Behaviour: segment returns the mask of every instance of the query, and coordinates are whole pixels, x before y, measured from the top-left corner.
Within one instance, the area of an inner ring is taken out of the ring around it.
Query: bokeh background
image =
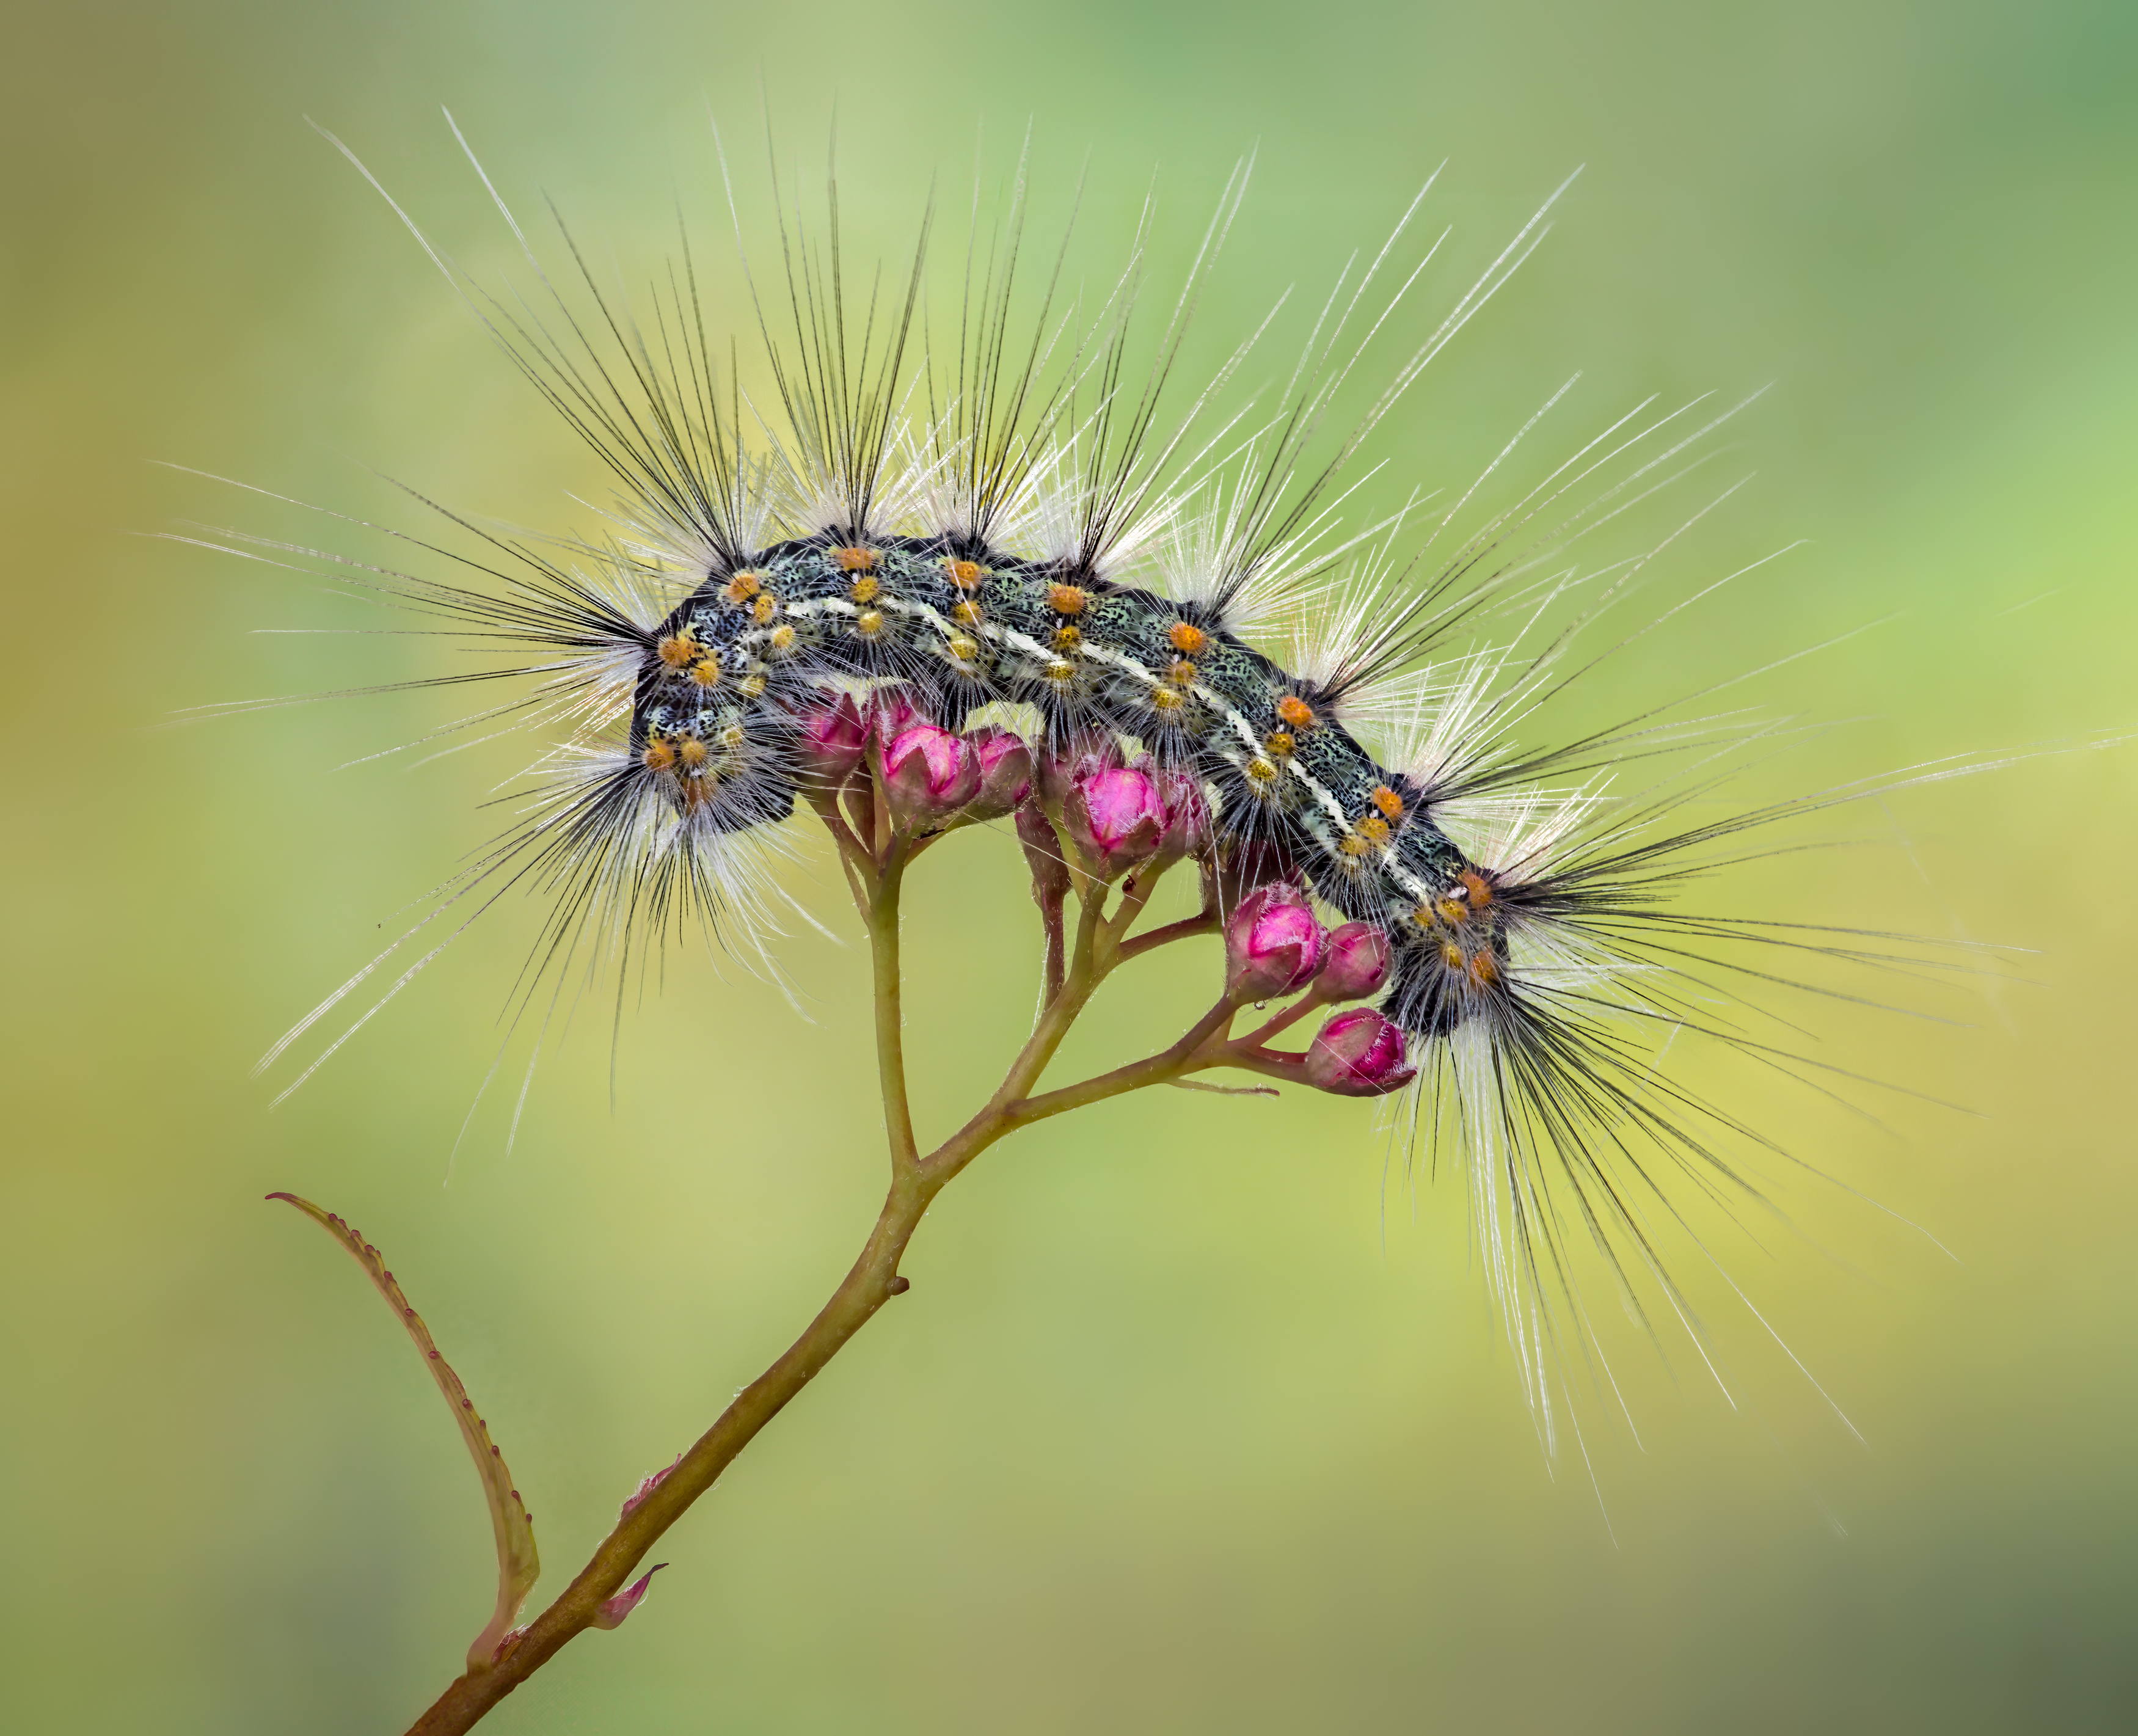
[[[1442,159],[1452,260],[1477,264],[1578,163],[1586,173],[1550,240],[1405,421],[1389,481],[1442,483],[1487,451],[1576,367],[1594,406],[1774,382],[1729,461],[1758,475],[1683,564],[1686,588],[1797,538],[1812,544],[1676,627],[1643,675],[1691,678],[1867,629],[1760,691],[1760,703],[1833,724],[1781,788],[2006,745],[2057,746],[2137,720],[2138,15],[2126,5],[360,4],[203,0],[182,8],[108,1],[18,8],[7,33],[1,174],[10,750],[4,873],[4,1176],[0,1178],[0,1724],[33,1732],[373,1733],[400,1729],[456,1669],[488,1607],[486,1526],[439,1402],[378,1301],[315,1230],[260,1202],[293,1187],[352,1217],[388,1253],[492,1421],[540,1524],[546,1597],[583,1558],[635,1479],[666,1461],[787,1341],[844,1268],[880,1189],[875,1114],[856,997],[864,961],[811,935],[786,955],[813,1023],[748,975],[680,954],[661,991],[627,1014],[613,1107],[605,1021],[585,1017],[541,1069],[507,1152],[515,1073],[452,1152],[495,1042],[528,912],[505,914],[461,947],[287,1104],[247,1080],[251,1061],[486,833],[500,749],[337,769],[452,714],[427,696],[301,708],[181,729],[175,708],[437,671],[425,641],[265,636],[344,619],[310,583],[140,536],[192,519],[333,539],[275,505],[152,464],[164,459],[376,517],[408,512],[365,466],[507,519],[584,529],[603,485],[307,115],[347,139],[444,244],[480,271],[505,246],[438,114],[450,105],[502,184],[531,206],[544,189],[632,269],[658,256],[678,193],[716,237],[707,113],[761,188],[761,115],[813,177],[834,110],[858,252],[892,251],[935,174],[970,176],[976,132],[999,168],[1028,121],[1038,185],[1056,207],[1088,158],[1086,214],[1116,237],[1157,170],[1175,261],[1225,173],[1257,145],[1261,161],[1202,329],[1229,336],[1285,282],[1321,283]],[[1847,1731],[2126,1729],[2138,1695],[2131,749],[2038,757],[1834,827],[1862,848],[1770,866],[1749,880],[1765,909],[2031,948],[1955,986],[1907,991],[1941,1022],[1834,1010],[1828,1057],[1955,1102],[1882,1096],[1875,1119],[1756,1085],[1747,1108],[1810,1163],[1923,1227],[1951,1256],[1852,1193],[1800,1176],[1730,1249],[1733,1269],[1861,1439],[1709,1280],[1734,1406],[1682,1343],[1613,1340],[1641,1433],[1589,1412],[1587,1451],[1549,1461],[1525,1414],[1446,1177],[1408,1178],[1356,1105],[1179,1100],[1114,1106],[1027,1136],[935,1211],[907,1270],[916,1283],[659,1552],[674,1564],[626,1629],[588,1637],[502,1709],[500,1731]],[[1028,1015],[1031,917],[1006,842],[977,838],[922,885],[912,919],[924,1117],[947,1125]],[[1115,997],[1086,1053],[1161,1041],[1200,983]],[[793,873],[835,922],[821,861]]]

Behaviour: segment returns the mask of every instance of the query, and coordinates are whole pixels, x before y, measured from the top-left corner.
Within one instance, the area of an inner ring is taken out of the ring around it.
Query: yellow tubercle
[[[855,629],[865,636],[874,636],[881,631],[884,624],[884,617],[880,611],[870,609],[863,611],[855,617]]]
[[[722,667],[717,657],[709,654],[693,665],[689,672],[689,678],[696,685],[702,688],[710,688],[717,685],[721,679]]]

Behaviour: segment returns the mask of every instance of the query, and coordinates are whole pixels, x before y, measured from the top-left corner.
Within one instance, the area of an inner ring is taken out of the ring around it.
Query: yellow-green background
[[[377,1733],[399,1728],[456,1668],[488,1597],[486,1526],[451,1430],[387,1315],[315,1231],[259,1200],[293,1187],[348,1214],[388,1251],[481,1401],[539,1519],[547,1596],[640,1475],[666,1460],[788,1339],[847,1261],[873,1208],[880,1160],[849,949],[789,953],[818,1022],[682,956],[625,1029],[620,1102],[606,1102],[605,1018],[598,1011],[539,1076],[515,1150],[493,1106],[442,1187],[525,914],[474,938],[286,1107],[246,1070],[486,826],[485,756],[334,769],[445,715],[441,701],[348,703],[176,730],[173,707],[441,666],[420,642],[250,636],[333,614],[300,581],[134,537],[183,519],[286,531],[298,521],[149,465],[156,458],[359,510],[394,510],[361,466],[390,470],[458,505],[541,525],[588,522],[564,496],[599,479],[485,344],[377,200],[302,121],[349,140],[458,252],[484,266],[504,256],[438,113],[449,105],[505,183],[549,187],[601,249],[648,260],[664,245],[671,184],[711,231],[705,104],[754,140],[761,93],[798,154],[818,150],[836,103],[857,246],[905,226],[931,171],[966,174],[977,122],[998,163],[1028,117],[1051,197],[1091,153],[1089,208],[1107,233],[1157,166],[1176,236],[1258,141],[1260,168],[1207,329],[1229,332],[1276,288],[1372,240],[1424,173],[1472,261],[1577,163],[1589,165],[1554,237],[1504,304],[1466,339],[1413,454],[1426,480],[1482,450],[1576,365],[1591,402],[1779,387],[1743,428],[1757,478],[1687,581],[1798,535],[1814,542],[1672,641],[1689,671],[1761,660],[1865,622],[1885,624],[1760,690],[1763,704],[1845,721],[1790,776],[1838,778],[1963,751],[2069,740],[2138,717],[2131,683],[2138,17],[2126,6],[266,4],[17,7],[5,31],[5,1192],[0,1192],[0,1725],[25,1732]],[[2128,751],[2047,758],[1907,798],[1855,830],[1899,847],[1794,860],[1756,877],[1765,908],[2037,948],[2023,983],[1921,992],[1949,1025],[1841,1018],[1833,1058],[1963,1101],[1970,1114],[1884,1098],[1884,1127],[1761,1085],[1749,1100],[1803,1153],[1933,1231],[1955,1261],[1844,1194],[1786,1190],[1804,1236],[1732,1246],[1751,1290],[1866,1437],[1859,1445],[1740,1316],[1717,1310],[1745,1408],[1730,1410],[1681,1342],[1666,1368],[1616,1335],[1646,1449],[1592,1407],[1590,1447],[1616,1541],[1572,1452],[1547,1465],[1467,1260],[1458,1189],[1398,1175],[1361,1109],[1327,1100],[1117,1105],[1025,1139],[935,1211],[892,1309],[665,1543],[648,1605],[614,1635],[593,1634],[496,1716],[501,1731],[2111,1730],[2138,1701]],[[942,1124],[1028,1011],[1029,912],[1006,844],[962,840],[916,895],[915,999],[925,1114]],[[1093,1055],[1161,1039],[1189,990],[1111,1002]]]

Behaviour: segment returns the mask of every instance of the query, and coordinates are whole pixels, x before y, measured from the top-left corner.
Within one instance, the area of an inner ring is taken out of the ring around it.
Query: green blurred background
[[[4,181],[7,592],[4,1193],[0,1195],[0,1722],[11,1730],[372,1733],[400,1729],[456,1669],[488,1606],[487,1529],[461,1450],[384,1311],[310,1226],[259,1197],[291,1187],[348,1214],[387,1252],[484,1407],[539,1517],[546,1599],[603,1530],[632,1483],[666,1460],[787,1341],[844,1268],[880,1192],[876,1114],[857,1013],[863,960],[806,936],[787,953],[816,1022],[745,975],[681,954],[665,991],[630,1014],[613,1111],[596,1015],[538,1075],[517,1141],[494,1103],[448,1156],[494,1045],[526,912],[479,930],[295,1098],[272,1114],[250,1061],[488,827],[476,805],[506,758],[334,768],[452,714],[423,696],[159,727],[174,708],[442,666],[418,641],[257,636],[334,607],[292,578],[131,534],[207,520],[295,529],[160,458],[374,514],[398,512],[364,466],[519,522],[582,528],[603,485],[489,349],[378,200],[301,118],[347,139],[442,240],[480,269],[505,254],[438,109],[448,105],[520,202],[545,187],[601,249],[647,261],[667,243],[674,188],[716,230],[705,106],[753,140],[768,103],[784,147],[818,154],[836,105],[857,249],[894,248],[940,168],[969,175],[976,127],[999,163],[1028,119],[1057,202],[1088,153],[1092,227],[1117,233],[1153,168],[1184,237],[1242,150],[1261,166],[1205,330],[1228,335],[1282,285],[1374,241],[1428,169],[1471,263],[1579,163],[1589,164],[1555,233],[1408,422],[1423,480],[1486,452],[1551,384],[1589,368],[1593,409],[1637,391],[1777,388],[1743,427],[1744,466],[1758,471],[1686,571],[1809,537],[1814,546],[1716,601],[1672,641],[1689,669],[1723,669],[1881,623],[1762,689],[1762,703],[1847,724],[1791,775],[1829,781],[1953,752],[2074,740],[2137,716],[2138,14],[2126,5],[266,5],[18,9],[7,32]],[[1850,823],[1887,847],[1754,875],[1764,910],[1966,934],[2038,949],[2015,967],[1921,1003],[1949,1023],[1837,1017],[1826,1054],[1967,1107],[1881,1099],[1882,1125],[1762,1085],[1747,1107],[1795,1150],[1926,1227],[1956,1258],[1846,1194],[1785,1183],[1784,1228],[1732,1247],[1749,1289],[1864,1437],[1861,1443],[1740,1314],[1719,1321],[1739,1407],[1677,1345],[1666,1363],[1621,1334],[1638,1441],[1592,1410],[1589,1447],[1609,1526],[1577,1454],[1549,1464],[1467,1256],[1459,1187],[1412,1186],[1355,1105],[1115,1105],[1025,1137],[946,1197],[906,1269],[916,1284],[658,1552],[674,1564],[627,1629],[582,1641],[498,1713],[498,1731],[2087,1730],[2128,1728],[2138,1698],[2137,1266],[2126,992],[2135,959],[2129,751],[2040,758]],[[1028,1017],[1031,921],[1006,845],[968,839],[923,881],[914,1000],[923,1115],[946,1125]],[[1087,1051],[1169,1036],[1194,987],[1118,998]],[[836,919],[821,862],[796,870],[797,890]]]

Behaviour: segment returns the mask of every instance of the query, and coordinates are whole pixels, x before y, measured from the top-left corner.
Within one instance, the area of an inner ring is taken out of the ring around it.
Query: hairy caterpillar
[[[807,718],[838,692],[886,694],[954,733],[984,711],[1018,715],[1042,755],[1136,753],[1203,792],[1213,858],[1247,855],[1388,937],[1392,963],[1381,1005],[1418,1062],[1403,1120],[1426,1141],[1447,1136],[1464,1155],[1481,1241],[1534,1397],[1576,1228],[1627,1278],[1643,1273],[1677,1301],[1643,1217],[1643,1197],[1669,1211],[1668,1173],[1735,1186],[1719,1142],[1774,1143],[1660,1070],[1657,1052],[1689,1032],[1789,1070],[1818,1066],[1718,1011],[1711,978],[1789,987],[1787,958],[1895,963],[1887,940],[1683,911],[1676,893],[1745,830],[1861,794],[1852,789],[1693,822],[1679,819],[1687,790],[1712,793],[1709,760],[1765,726],[1684,716],[1682,695],[1555,748],[1516,749],[1514,734],[1584,669],[1569,647],[1634,596],[1653,559],[1711,500],[1630,551],[1585,561],[1575,545],[1699,470],[1720,413],[1638,407],[1612,421],[1440,554],[1436,540],[1564,395],[1556,393],[1468,490],[1413,531],[1416,503],[1348,533],[1340,517],[1368,437],[1542,237],[1549,201],[1357,408],[1343,394],[1440,245],[1398,265],[1413,207],[1363,273],[1338,279],[1269,413],[1222,402],[1259,331],[1176,413],[1162,413],[1197,286],[1217,256],[1245,185],[1230,184],[1140,379],[1130,363],[1150,225],[1095,307],[1058,308],[1053,285],[1019,303],[1018,202],[993,251],[968,264],[952,344],[924,342],[922,248],[902,296],[848,309],[834,232],[822,252],[798,228],[783,252],[794,331],[777,340],[761,300],[765,405],[721,365],[688,252],[642,324],[582,266],[587,319],[544,277],[540,306],[486,296],[433,253],[517,365],[624,485],[613,538],[547,548],[457,519],[482,580],[464,585],[261,538],[237,546],[314,559],[406,605],[458,622],[530,691],[468,722],[529,721],[550,736],[525,818],[446,889],[435,910],[283,1037],[271,1062],[434,921],[521,884],[554,897],[526,984],[593,970],[702,915],[740,951],[761,957],[784,893],[769,868],[807,778]],[[1690,742],[1699,755],[1690,785],[1613,805],[1596,780]],[[433,946],[326,1051],[329,1055],[437,953]]]
[[[1045,739],[1061,744],[1102,732],[1132,736],[1209,784],[1220,838],[1267,838],[1306,865],[1319,895],[1347,916],[1384,926],[1397,962],[1387,1002],[1394,1021],[1422,1041],[1447,1034],[1486,997],[1505,993],[1506,924],[1492,880],[1433,822],[1433,791],[1376,762],[1330,714],[1330,698],[1242,642],[1207,607],[1112,584],[1075,563],[1023,561],[971,538],[886,538],[851,526],[765,549],[732,572],[716,571],[661,625],[641,664],[622,784],[650,786],[682,822],[725,831],[783,818],[797,780],[791,710],[822,675],[899,678],[920,692],[922,710],[954,729],[989,701],[1028,704],[1042,716]]]

